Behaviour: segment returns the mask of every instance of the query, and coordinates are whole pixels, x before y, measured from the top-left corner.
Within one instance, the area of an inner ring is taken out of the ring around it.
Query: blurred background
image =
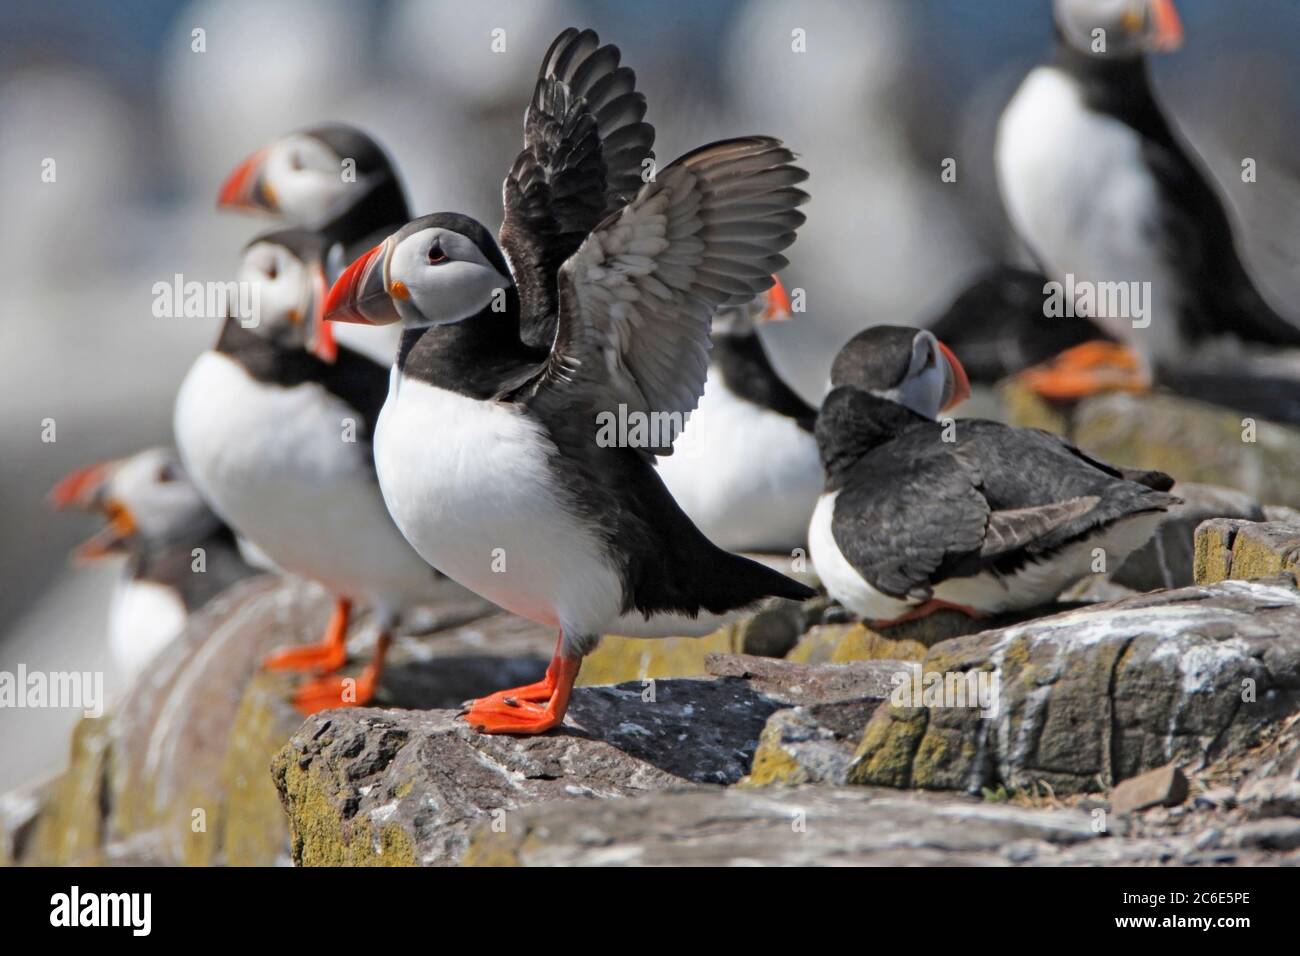
[[[786,285],[807,289],[808,314],[769,331],[774,360],[809,399],[820,397],[830,356],[855,330],[880,322],[925,323],[982,267],[1013,256],[991,169],[995,119],[1022,76],[1052,46],[1048,0],[657,0],[639,3],[584,0],[119,0],[8,0],[0,9],[0,593],[0,670],[109,670],[104,644],[107,600],[117,568],[68,569],[67,553],[95,525],[92,518],[50,514],[44,496],[59,477],[76,466],[170,440],[171,400],[189,364],[217,333],[213,320],[153,318],[152,285],[178,274],[202,281],[231,278],[242,244],[273,222],[215,212],[217,187],[236,162],[270,138],[325,119],[347,120],[373,132],[395,157],[418,213],[452,208],[499,225],[501,179],[519,147],[522,116],[543,51],[563,26],[589,26],[620,46],[648,98],[661,164],[709,140],[756,131],[781,136],[811,172],[808,224],[791,253]],[[1153,61],[1157,91],[1236,209],[1249,262],[1281,306],[1300,314],[1300,129],[1300,5],[1293,0],[1177,0],[1188,38],[1182,52]],[[0,709],[0,790],[61,766],[75,712]],[[1242,158],[1257,160],[1258,182],[1241,183]],[[957,160],[957,182],[940,181],[941,162]],[[807,53],[791,52],[794,29],[806,30]],[[505,30],[506,52],[490,51],[491,30]],[[55,419],[57,441],[41,441],[43,419]],[[40,179],[45,158],[56,160],[56,182]],[[204,53],[193,50],[196,29],[203,29]]]

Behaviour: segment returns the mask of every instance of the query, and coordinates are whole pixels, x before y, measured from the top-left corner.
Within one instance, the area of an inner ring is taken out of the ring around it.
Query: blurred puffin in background
[[[759,335],[759,324],[787,320],[792,314],[788,294],[776,278],[772,288],[749,304],[720,311],[713,319],[708,373],[701,398],[671,455],[658,459],[658,472],[683,511],[712,542],[729,551],[787,553],[806,545],[807,524],[821,488],[821,471],[813,429],[817,411],[789,387],[774,368]]]
[[[1047,318],[1044,307],[1048,277],[1038,271],[1009,266],[994,266],[976,275],[938,317],[923,324],[953,353],[963,367],[971,384],[990,386],[1049,360],[1068,349],[1095,340],[1112,340],[1104,330],[1082,315]]]
[[[1127,472],[1096,461],[1051,433],[976,419],[935,421],[936,414],[959,403],[969,391],[965,372],[952,353],[927,330],[879,325],[856,335],[838,354],[832,366],[832,388],[819,413],[816,433],[827,480],[809,529],[810,555],[828,594],[875,626],[884,628],[947,608],[975,616],[1042,605],[1093,571],[1096,547],[1102,549],[1112,570],[1150,537],[1167,509],[1180,501],[1166,492],[1173,480],[1159,472]]]
[[[240,557],[232,531],[214,514],[189,479],[173,449],[157,447],[120,459],[88,466],[68,475],[50,493],[53,507],[97,513],[106,519],[106,525],[74,552],[74,560],[83,562],[123,555],[127,562],[112,599],[108,629],[110,652],[121,672],[133,682],[160,651],[182,632],[191,614],[233,583],[257,572]]]
[[[238,279],[259,289],[260,315],[248,329],[233,317],[226,319],[215,347],[199,357],[184,380],[176,400],[174,426],[178,447],[192,480],[219,515],[281,569],[319,582],[335,597],[335,610],[322,643],[285,650],[266,661],[271,668],[319,671],[326,675],[299,688],[295,703],[305,713],[347,703],[364,704],[373,697],[394,627],[407,607],[465,592],[428,566],[407,543],[387,513],[376,479],[371,440],[388,385],[388,371],[363,355],[335,343],[321,315],[325,291],[320,252],[324,236],[310,230],[285,230],[257,237],[245,250]],[[374,657],[353,685],[331,674],[345,664],[347,630],[354,601],[372,606],[380,629]]]
[[[1057,52],[1052,61],[1030,71],[999,120],[995,160],[1000,191],[1013,228],[1048,276],[1061,283],[1150,283],[1145,315],[1104,315],[1099,307],[1090,316],[1115,340],[1080,344],[1024,378],[1043,397],[1068,400],[1109,389],[1145,390],[1158,366],[1175,364],[1193,343],[1223,335],[1268,345],[1300,346],[1300,328],[1277,313],[1255,285],[1234,246],[1232,225],[1214,185],[1190,147],[1185,144],[1154,96],[1145,54],[1177,49],[1184,34],[1173,0],[1053,0]]]
[[[218,208],[262,212],[282,218],[287,225],[314,231],[320,235],[320,264],[328,283],[332,281],[347,263],[408,221],[412,216],[396,166],[383,148],[369,134],[346,124],[327,123],[284,136],[255,151],[236,167],[219,190]],[[385,365],[391,365],[399,339],[393,330],[340,327],[337,331],[344,343]]]

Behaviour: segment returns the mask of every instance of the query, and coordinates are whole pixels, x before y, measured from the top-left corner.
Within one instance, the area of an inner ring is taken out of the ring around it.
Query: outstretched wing
[[[809,197],[795,185],[808,177],[778,139],[750,137],[715,143],[692,152],[660,172],[655,180],[643,186],[634,200],[598,226],[559,272],[560,310],[554,347],[533,385],[532,401],[538,404],[582,405],[597,412],[685,415],[695,408],[705,382],[711,315],[720,307],[742,304],[772,286],[772,275],[787,265],[781,252],[791,244],[805,216],[796,208]],[[669,452],[672,439],[654,442],[645,449],[658,455]]]
[[[524,123],[524,146],[503,182],[505,218],[498,239],[510,260],[521,297],[522,314],[542,320],[523,329],[531,344],[549,346],[554,334],[553,322],[557,307],[555,281],[559,268],[598,223],[631,200],[642,185],[646,160],[653,160],[654,128],[644,121],[646,97],[635,89],[635,73],[620,64],[620,50],[614,45],[600,46],[597,33],[569,28],[558,36],[545,56]]]

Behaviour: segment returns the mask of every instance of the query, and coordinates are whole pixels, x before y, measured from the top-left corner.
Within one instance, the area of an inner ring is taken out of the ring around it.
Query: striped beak
[[[953,352],[943,342],[937,342],[938,346],[946,361],[948,368],[945,377],[945,396],[941,411],[946,411],[960,404],[971,396],[971,386],[967,375],[961,363]]]
[[[393,242],[391,237],[364,254],[346,268],[334,283],[325,299],[324,318],[329,321],[339,321],[375,325],[386,325],[400,320],[386,281],[386,275]]]
[[[220,188],[217,204],[219,208],[273,212],[279,211],[274,196],[263,181],[262,172],[267,152],[265,148],[255,152],[237,166]]]

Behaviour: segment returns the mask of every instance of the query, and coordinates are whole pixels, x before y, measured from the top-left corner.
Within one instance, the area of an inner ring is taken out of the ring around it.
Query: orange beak
[[[309,347],[311,352],[324,362],[332,364],[337,360],[338,349],[331,324],[325,321],[325,304],[327,300],[328,290],[323,269],[318,263],[313,265],[313,293],[312,318],[313,326],[312,337]]]
[[[136,532],[137,526],[132,514],[125,506],[110,500],[104,507],[109,520],[106,526],[74,550],[72,560],[74,564],[85,564],[121,552],[125,544]]]
[[[261,192],[258,187],[258,180],[266,153],[265,148],[255,152],[237,166],[222,185],[218,198],[218,208],[275,211],[273,206]]]
[[[385,264],[389,239],[368,251],[347,267],[334,283],[325,299],[323,311],[325,320],[377,325],[401,321],[384,278]]]
[[[81,510],[91,510],[97,507],[97,496],[114,462],[99,462],[76,470],[59,481],[48,495],[51,506],[58,510],[76,509]]]
[[[938,342],[939,347],[951,369],[953,382],[953,392],[941,410],[946,411],[958,405],[970,397],[971,389],[968,377],[961,363],[953,352],[944,343]]]
[[[783,285],[777,276],[772,275],[773,284],[766,294],[766,308],[761,317],[761,321],[784,321],[793,317],[791,301]]]
[[[52,505],[59,510],[71,509],[102,512],[108,519],[107,524],[74,551],[72,556],[73,564],[86,563],[121,551],[125,543],[137,530],[136,522],[128,509],[117,501],[104,498],[105,484],[115,464],[111,461],[89,465],[73,472],[56,484],[49,496]]]
[[[1170,51],[1178,49],[1183,43],[1184,33],[1181,21],[1173,0],[1151,0],[1151,8],[1154,29],[1153,38],[1153,47],[1159,51]]]

